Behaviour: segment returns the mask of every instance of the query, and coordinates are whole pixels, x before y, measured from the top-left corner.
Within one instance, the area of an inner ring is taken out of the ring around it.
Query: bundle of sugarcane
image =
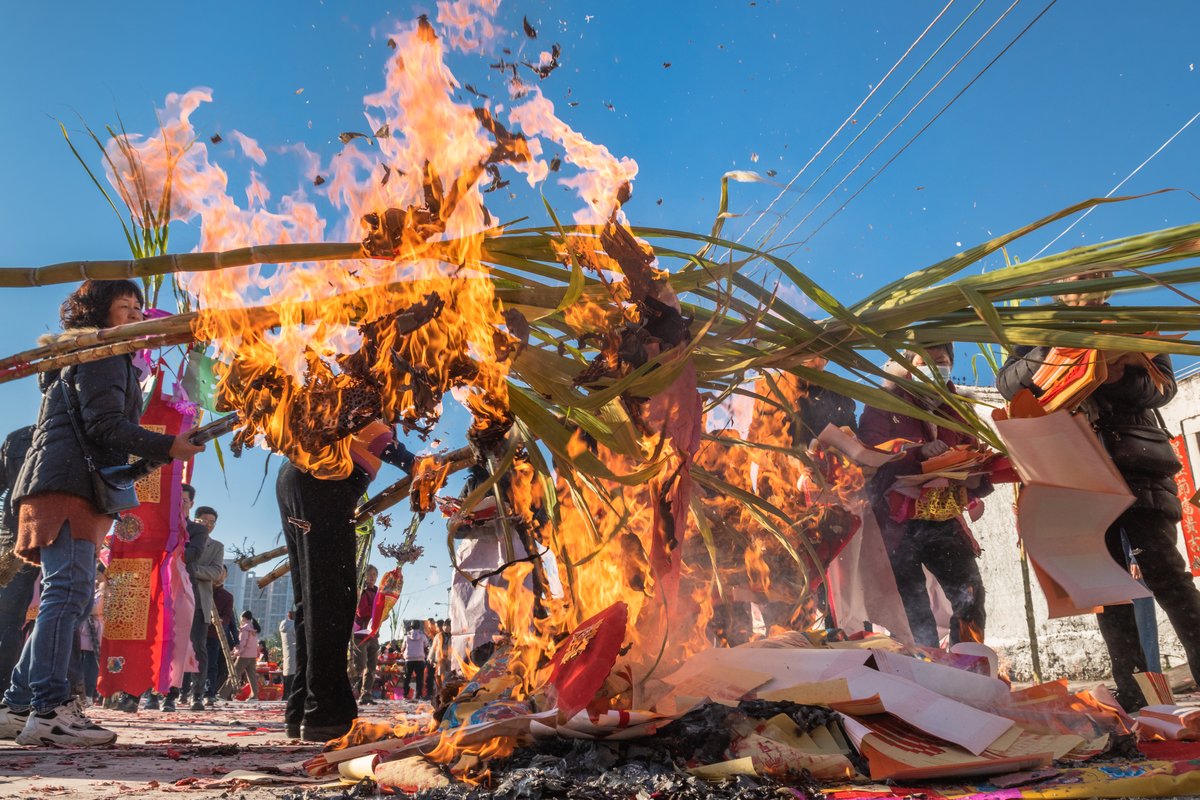
[[[1074,282],[1072,292],[1127,292],[1200,282],[1200,267],[1166,268],[1195,257],[1200,225],[1189,225],[1112,240],[961,278],[955,276],[1029,232],[1102,201],[1089,200],[892,282],[855,304],[845,306],[787,260],[721,238],[663,229],[547,227],[492,232],[482,241],[478,263],[466,264],[476,280],[491,281],[497,301],[519,312],[530,328],[525,346],[513,351],[507,383],[509,406],[520,434],[514,446],[528,449],[539,478],[548,488],[564,468],[606,493],[649,481],[662,470],[636,417],[636,398],[651,397],[667,388],[685,366],[694,368],[699,387],[707,392],[710,407],[731,395],[753,393],[745,387],[746,376],[777,369],[872,405],[973,432],[996,445],[990,429],[975,417],[967,401],[928,381],[910,382],[914,393],[941,395],[963,418],[948,420],[880,388],[886,374],[869,356],[874,350],[906,363],[905,350],[945,341],[1105,348],[1200,355],[1197,341],[1160,336],[1200,329],[1200,316],[1193,307],[1068,308],[1060,305],[1011,305],[1055,298],[1062,280],[1095,273],[1113,274]],[[35,365],[48,359],[104,357],[106,346],[203,329],[202,315],[237,315],[257,328],[279,324],[280,310],[266,306],[247,310],[207,311],[100,332],[77,342],[31,350],[0,362],[0,366]],[[652,331],[645,317],[633,323],[617,315],[605,270],[666,286],[679,300],[680,310],[673,315],[652,308],[660,326]],[[692,464],[692,478],[713,491],[727,493],[754,507],[765,528],[782,540],[792,524],[776,509]],[[776,286],[757,283],[747,273],[764,264],[829,315],[817,321],[781,299]],[[633,468],[620,473],[590,450],[569,444],[580,431],[611,453],[632,460]],[[53,271],[0,271],[0,285],[17,283],[16,272],[43,283],[80,275],[56,266]],[[308,261],[357,245],[290,245],[289,258]],[[641,259],[630,233],[652,243],[659,268],[629,263]],[[160,259],[126,266],[139,275],[174,269],[180,262]],[[573,312],[590,304],[601,308],[600,323],[583,323]],[[822,371],[805,366],[813,354],[831,360],[841,371]],[[724,439],[717,446],[754,446],[750,443]],[[385,294],[395,283],[360,290]],[[221,254],[208,254],[206,263],[222,265]],[[718,247],[730,255],[721,261],[711,255]]]

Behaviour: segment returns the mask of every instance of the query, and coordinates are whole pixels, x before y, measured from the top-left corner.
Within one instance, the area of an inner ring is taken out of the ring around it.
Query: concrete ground
[[[235,796],[249,800],[279,797],[289,789],[337,785],[337,778],[310,779],[299,765],[321,751],[321,744],[288,739],[284,733],[283,702],[221,703],[216,709],[202,713],[143,711],[133,715],[93,707],[87,714],[99,724],[118,732],[115,745],[88,749],[64,749],[17,746],[14,742],[0,742],[0,798],[35,798],[68,797],[87,800],[163,797],[165,793],[186,793],[189,798],[218,798]],[[371,720],[388,721],[402,710],[412,710],[412,704],[385,702],[366,710]],[[268,773],[273,783],[260,786],[226,777],[233,771]]]

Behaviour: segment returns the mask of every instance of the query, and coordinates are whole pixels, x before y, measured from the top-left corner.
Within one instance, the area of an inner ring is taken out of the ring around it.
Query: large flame
[[[493,37],[496,0],[443,0],[436,5],[446,42],[425,18],[393,34],[383,89],[366,97],[366,135],[343,135],[344,150],[326,164],[302,146],[285,150],[315,184],[275,198],[260,174],[269,152],[241,131],[228,134],[251,164],[244,204],[231,198],[227,171],[209,159],[217,151],[196,137],[189,118],[212,94],[205,88],[169,97],[158,136],[127,138],[144,165],[139,180],[154,187],[170,181],[174,217],[199,220],[202,251],[335,239],[363,242],[361,259],[241,267],[190,274],[181,283],[202,311],[195,334],[217,347],[221,402],[243,413],[239,445],[262,442],[318,477],[341,478],[351,471],[350,434],[375,419],[427,432],[439,418],[448,391],[472,412],[471,437],[483,453],[498,456],[512,421],[509,375],[529,328],[524,319],[496,296],[483,259],[488,238],[500,233],[485,204],[486,185],[499,183],[500,170],[516,170],[531,186],[550,178],[543,141],[552,143],[573,170],[557,180],[578,194],[577,229],[558,243],[563,263],[578,263],[600,281],[562,315],[565,326],[599,353],[575,380],[580,391],[598,387],[673,349],[684,352],[691,333],[649,247],[624,228],[622,210],[638,165],[590,141],[557,118],[553,104],[537,90],[518,86],[510,109],[488,100],[476,107],[454,99],[459,84],[445,64],[445,46],[477,50]],[[571,457],[588,454],[617,476],[645,474],[644,482],[581,477],[557,463],[554,482],[544,482],[519,452],[502,486],[509,518],[535,558],[511,566],[491,599],[513,644],[508,664],[518,701],[542,690],[555,647],[581,622],[619,601],[628,605],[628,633],[605,694],[611,707],[633,708],[645,681],[700,649],[734,638],[710,622],[732,597],[778,606],[768,624],[809,620],[806,588],[820,579],[822,555],[798,544],[850,523],[829,509],[862,485],[862,474],[838,458],[802,458],[781,410],[802,400],[799,383],[786,384],[782,397],[758,409],[746,438],[764,448],[707,446],[697,453],[702,419],[694,369],[685,364],[669,387],[650,398],[615,398],[596,413],[604,425],[623,433],[607,447],[578,433],[567,448]],[[692,504],[690,483],[693,464],[772,504],[797,522],[781,539],[739,500],[712,491]],[[552,594],[539,558],[542,549],[554,558],[564,591]],[[709,546],[687,532],[698,509],[713,523]],[[341,217],[329,230],[317,205],[328,201]],[[463,753],[449,737],[442,755]]]

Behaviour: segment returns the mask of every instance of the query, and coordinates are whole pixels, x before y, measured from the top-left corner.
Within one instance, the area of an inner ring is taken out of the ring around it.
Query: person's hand
[[[205,445],[196,445],[190,441],[190,436],[195,433],[195,429],[182,434],[176,435],[173,439],[169,454],[172,459],[184,461],[189,460],[199,453],[205,451]]]
[[[939,439],[935,439],[921,446],[919,453],[922,459],[927,459],[935,457],[945,453],[950,449],[949,445],[945,442]]]
[[[1141,569],[1139,565],[1135,562],[1130,565],[1130,571],[1131,577],[1135,580],[1139,581],[1143,578]]]
[[[968,516],[971,522],[976,522],[983,516],[985,509],[985,505],[983,501],[978,499],[973,499],[967,507]]]

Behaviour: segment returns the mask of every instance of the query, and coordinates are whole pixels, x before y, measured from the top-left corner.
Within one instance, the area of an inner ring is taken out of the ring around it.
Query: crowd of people
[[[106,571],[101,551],[114,519],[105,509],[103,469],[128,464],[132,455],[158,464],[191,459],[203,450],[187,433],[171,436],[141,427],[142,391],[130,355],[116,355],[41,375],[42,402],[36,424],[11,432],[0,450],[0,480],[4,491],[0,599],[0,737],[22,744],[103,745],[116,738],[84,713],[88,702],[100,702],[101,650],[105,627]],[[510,541],[503,510],[482,503],[470,517],[456,516],[449,525],[458,550],[450,620],[408,621],[403,639],[381,644],[376,567],[359,574],[353,512],[384,463],[411,474],[415,460],[389,426],[377,421],[350,433],[353,468],[345,477],[323,480],[288,460],[279,471],[276,492],[293,582],[294,606],[278,627],[284,717],[289,735],[317,742],[344,736],[362,707],[382,696],[432,700],[462,667],[486,663],[500,634],[498,616],[488,608],[487,587],[503,583],[496,561],[528,558],[523,541]],[[977,478],[915,503],[896,503],[891,489],[899,477],[921,472],[923,463],[975,439],[935,421],[962,419],[941,393],[914,391],[912,382],[896,380],[884,387],[909,406],[867,407],[856,421],[853,402],[813,385],[794,418],[806,428],[792,436],[802,446],[828,422],[852,427],[868,446],[904,439],[904,455],[876,472],[867,487],[915,642],[935,648],[941,642],[926,586],[926,571],[939,583],[952,608],[949,643],[984,639],[986,590],[977,565],[979,546],[969,530],[992,486]],[[1123,565],[1134,557],[1148,586],[1171,620],[1196,672],[1200,670],[1200,596],[1174,544],[1181,508],[1172,477],[1178,469],[1156,412],[1176,393],[1168,356],[1153,357],[1167,384],[1150,380],[1140,360],[1119,356],[1109,362],[1109,378],[1082,407],[1137,499],[1108,532],[1108,550]],[[194,507],[195,491],[184,484],[181,511],[187,534],[182,556],[195,605],[187,640],[196,665],[162,696],[115,693],[102,701],[129,712],[144,708],[204,710],[239,691],[257,699],[266,646],[263,628],[249,610],[238,616],[225,582],[224,545],[213,535],[220,517],[212,506]],[[131,281],[87,281],[62,304],[63,330],[102,328],[141,320],[143,296]],[[1132,674],[1147,667],[1131,606],[1105,607],[1098,620],[1111,657],[1118,698],[1130,709],[1140,704]],[[896,378],[917,378],[952,393],[953,343],[916,349],[886,368]],[[1020,391],[1042,392],[1034,379],[1046,349],[1022,347],[1015,349],[997,377],[1000,391],[1010,400]],[[1105,299],[1064,293],[1060,301],[1073,306]],[[488,475],[477,467],[468,478],[466,493]],[[906,415],[898,407],[924,408],[929,414]]]

